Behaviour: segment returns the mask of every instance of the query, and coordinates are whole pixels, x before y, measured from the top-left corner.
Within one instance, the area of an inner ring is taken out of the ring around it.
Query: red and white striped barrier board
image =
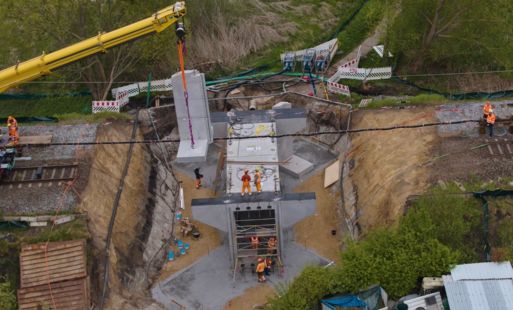
[[[350,96],[350,90],[348,86],[334,82],[329,82],[327,83],[328,87],[328,91],[335,93],[341,94],[346,96]]]
[[[92,111],[93,113],[106,112],[106,111],[111,112],[120,112],[120,103],[117,101],[93,101],[92,104]]]

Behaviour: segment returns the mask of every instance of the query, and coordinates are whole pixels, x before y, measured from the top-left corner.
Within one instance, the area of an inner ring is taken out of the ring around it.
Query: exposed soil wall
[[[357,232],[365,232],[375,227],[382,226],[387,226],[395,222],[403,212],[404,203],[409,195],[423,193],[429,185],[429,168],[423,165],[431,157],[432,151],[438,140],[436,128],[422,128],[418,129],[403,129],[390,131],[368,132],[351,134],[350,148],[344,169],[344,204],[346,213]],[[352,128],[385,127],[393,125],[402,125],[433,122],[435,121],[433,108],[413,108],[401,110],[378,110],[358,111],[352,114]]]
[[[135,145],[119,206],[114,226],[110,254],[109,285],[111,295],[123,294],[123,281],[133,276],[132,264],[141,254],[138,235],[144,225],[145,211],[149,174],[149,155],[147,149],[144,145]],[[103,270],[105,241],[114,201],[124,164],[127,157],[128,145],[98,145],[95,149],[88,183],[81,197],[80,209],[88,214],[89,220],[88,226],[92,236],[93,253],[95,258],[94,271],[92,284],[93,300],[97,301],[101,286],[100,282],[103,277]],[[97,141],[112,141],[129,140],[132,124],[125,122],[115,122],[104,124],[98,128]],[[138,132],[137,139],[141,139],[142,135]]]

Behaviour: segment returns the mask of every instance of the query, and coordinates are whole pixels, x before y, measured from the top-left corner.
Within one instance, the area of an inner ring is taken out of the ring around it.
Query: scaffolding
[[[277,210],[269,206],[267,208],[257,207],[257,210],[234,210],[233,217],[232,237],[231,244],[234,257],[234,280],[238,272],[243,273],[249,268],[253,274],[258,257],[259,258],[271,258],[274,263],[273,267],[278,266],[281,275],[283,268],[281,257],[281,238]],[[274,271],[275,267],[270,269]]]

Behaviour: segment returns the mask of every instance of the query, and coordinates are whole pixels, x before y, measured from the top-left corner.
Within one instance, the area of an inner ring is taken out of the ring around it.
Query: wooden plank
[[[57,309],[80,309],[87,310],[89,305],[88,286],[88,277],[78,280],[65,281],[50,285],[53,291],[50,295],[50,290],[47,284],[41,285],[35,287],[22,289],[18,289],[18,299],[19,309],[35,309],[40,303],[45,303],[53,306],[54,301]]]
[[[55,220],[54,219],[54,223],[58,225],[73,221],[76,218],[72,215],[69,216],[61,217]]]
[[[27,268],[37,268],[39,264],[40,265],[46,265],[50,266],[55,265],[59,265],[67,262],[71,263],[78,262],[84,264],[83,260],[81,256],[74,256],[70,257],[67,257],[60,259],[45,261],[43,257],[43,261],[39,263],[39,262],[24,264]]]
[[[22,251],[21,255],[24,257],[34,256],[38,256],[45,253],[45,246],[46,245],[43,244],[39,245],[34,245],[35,247],[30,251],[31,250]],[[52,247],[48,246],[47,253],[55,253],[59,251],[65,252],[73,250],[73,251],[78,250],[85,250],[79,245],[69,245],[71,246],[66,246]]]
[[[46,255],[49,259],[45,259],[45,253],[43,252],[39,254],[41,255],[36,256],[24,257],[20,259],[20,263],[26,264],[30,264],[32,265],[45,262],[46,261],[54,260],[58,260],[64,258],[68,258],[74,256],[80,256],[81,252],[81,250],[77,249],[69,249],[68,251],[50,252]]]
[[[19,144],[23,145],[40,144],[50,144],[52,140],[53,136],[54,135],[41,135],[37,136],[20,136],[19,140]]]
[[[67,241],[55,242],[48,243],[48,249],[51,250],[62,248],[66,248],[74,246],[80,246],[85,247],[85,240],[75,240],[71,241]],[[46,243],[37,243],[39,244],[34,244],[26,245],[22,247],[22,253],[25,251],[44,250]]]
[[[325,167],[324,178],[324,188],[326,188],[338,181],[340,177],[340,162],[341,161],[337,160],[326,168]]]
[[[29,226],[32,227],[44,227],[48,225],[48,223],[46,222],[30,222]]]
[[[79,269],[71,269],[57,273],[50,273],[50,279],[48,278],[48,274],[41,274],[35,277],[30,278],[24,280],[24,287],[36,286],[41,284],[48,283],[49,280],[52,283],[61,281],[65,281],[84,277],[88,274],[81,268]]]
[[[60,275],[68,272],[73,271],[76,273],[81,273],[85,274],[85,269],[82,263],[78,262],[74,265],[67,265],[66,267],[58,266],[60,265],[49,266],[49,268],[41,268],[36,271],[38,272],[32,273],[30,275],[30,279],[33,279],[39,277],[44,276],[46,279],[50,273],[50,277]],[[29,280],[29,279],[26,279],[26,281]]]

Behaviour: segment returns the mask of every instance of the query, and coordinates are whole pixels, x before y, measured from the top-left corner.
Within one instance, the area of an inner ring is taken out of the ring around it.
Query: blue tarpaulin
[[[339,296],[327,299],[325,299],[321,300],[321,303],[331,309],[337,310],[336,309],[336,307],[351,307],[364,308],[366,305],[366,303],[359,299],[357,296],[353,295],[346,295],[344,296]]]

